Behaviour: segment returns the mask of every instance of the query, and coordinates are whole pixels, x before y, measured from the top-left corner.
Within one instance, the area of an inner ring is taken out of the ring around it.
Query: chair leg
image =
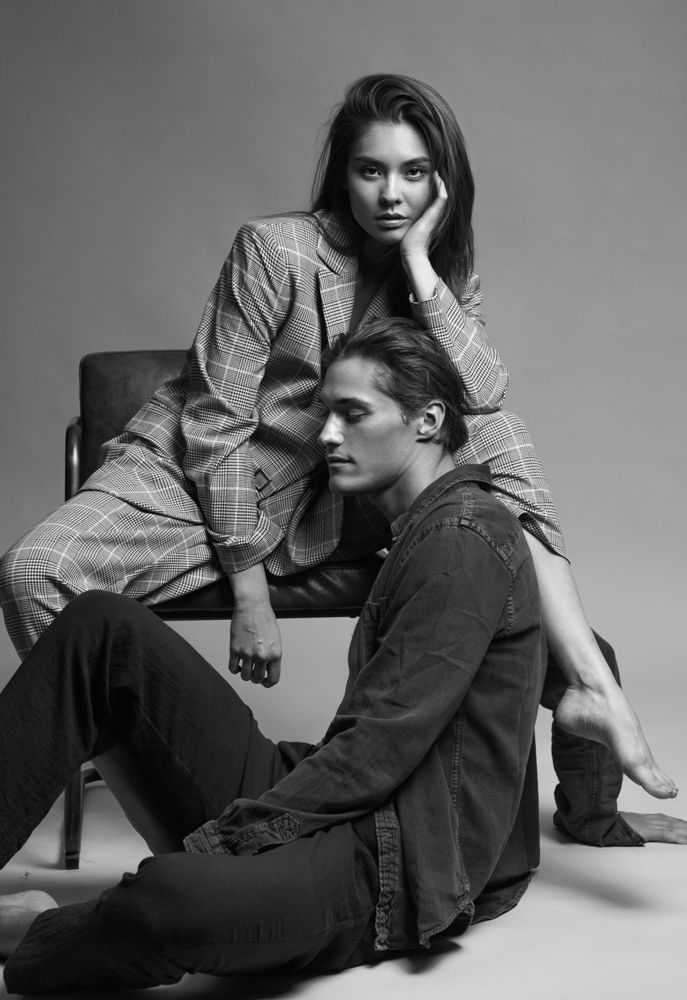
[[[80,862],[84,798],[84,789],[86,784],[100,779],[100,775],[95,767],[82,768],[75,772],[65,789],[64,796],[64,859],[65,869],[70,870],[78,869]]]
[[[64,795],[64,864],[66,869],[79,869],[83,813],[83,796],[84,780],[83,773],[80,769],[74,773],[66,787]]]

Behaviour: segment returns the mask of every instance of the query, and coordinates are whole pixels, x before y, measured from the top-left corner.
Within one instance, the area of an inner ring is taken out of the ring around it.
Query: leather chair
[[[121,432],[128,420],[163,381],[179,373],[185,360],[185,352],[177,350],[105,351],[87,355],[80,362],[80,415],[69,422],[66,435],[65,478],[65,496],[68,500],[97,466],[100,447],[104,442]],[[380,566],[380,557],[372,556],[356,562],[324,564],[309,571],[285,577],[268,576],[272,607],[278,617],[354,617],[358,615]],[[166,620],[230,619],[234,599],[227,579],[205,587],[192,594],[153,606],[153,610]],[[65,791],[64,857],[66,869],[79,868],[84,784],[99,777],[95,768],[83,768],[74,775]]]

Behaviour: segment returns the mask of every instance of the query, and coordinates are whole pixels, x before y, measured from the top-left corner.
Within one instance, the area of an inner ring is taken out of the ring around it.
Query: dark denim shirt
[[[237,799],[221,815],[186,837],[187,850],[248,855],[334,825],[374,814],[380,886],[376,918],[376,946],[380,949],[426,945],[438,932],[461,932],[475,916],[491,916],[516,903],[538,858],[536,784],[532,764],[533,727],[543,679],[543,649],[538,591],[531,557],[518,522],[488,491],[489,473],[484,466],[467,466],[448,473],[429,486],[392,528],[394,541],[357,624],[349,652],[349,676],[343,699],[320,746],[258,800]],[[523,818],[523,790],[528,775],[528,815]]]

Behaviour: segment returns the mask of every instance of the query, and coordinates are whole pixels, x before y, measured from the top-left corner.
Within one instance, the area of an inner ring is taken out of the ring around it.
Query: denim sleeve
[[[367,603],[353,639],[351,670],[345,696],[325,736],[322,746],[258,800],[235,800],[218,819],[205,824],[186,839],[185,847],[192,851],[249,854],[367,814],[383,803],[417,767],[458,709],[495,634],[505,626],[507,601],[512,582],[511,573],[489,544],[472,531],[453,525],[435,528],[414,546],[412,558],[394,574],[382,599]]]
[[[623,778],[622,770],[611,752],[601,744],[571,735],[562,730],[554,721],[552,725],[552,752],[554,767],[559,782],[554,793],[556,806],[553,821],[557,829],[580,842],[596,846],[642,846],[646,841],[630,827],[618,812],[617,801]],[[566,682],[554,658],[549,656],[542,704],[554,710],[565,689]],[[613,649],[597,634],[596,640],[615,677],[619,682],[619,673]]]

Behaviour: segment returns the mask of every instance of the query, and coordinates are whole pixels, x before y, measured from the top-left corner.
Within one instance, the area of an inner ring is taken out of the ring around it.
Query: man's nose
[[[339,426],[339,422],[336,419],[334,414],[329,414],[322,428],[318,439],[321,446],[325,447],[341,443],[342,437]]]

